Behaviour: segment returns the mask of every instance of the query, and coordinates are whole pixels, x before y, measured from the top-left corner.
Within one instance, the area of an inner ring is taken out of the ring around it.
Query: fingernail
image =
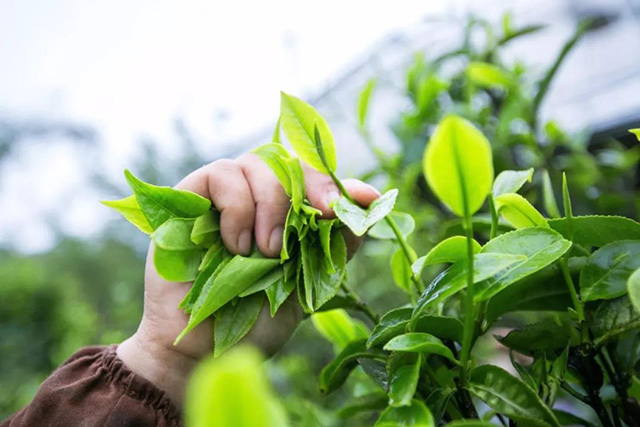
[[[251,230],[245,230],[241,232],[241,233],[238,239],[238,251],[242,254],[249,254],[251,250],[252,234]]]
[[[271,232],[269,240],[269,249],[272,253],[276,253],[280,251],[282,247],[283,227],[278,226]]]
[[[340,194],[335,190],[330,190],[326,195],[325,197],[326,205],[329,206],[340,197]]]

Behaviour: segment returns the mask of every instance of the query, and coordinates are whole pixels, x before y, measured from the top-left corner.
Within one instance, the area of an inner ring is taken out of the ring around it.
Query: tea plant
[[[283,235],[283,248],[279,259],[265,258],[255,249],[250,256],[231,255],[221,243],[217,213],[208,200],[192,193],[143,183],[128,172],[124,172],[134,194],[126,199],[104,203],[118,210],[143,232],[149,233],[155,249],[154,263],[159,274],[170,281],[194,281],[193,286],[179,307],[191,315],[188,325],[175,342],[212,314],[216,320],[214,338],[216,356],[228,349],[249,331],[266,299],[273,315],[294,290],[305,313],[331,310],[312,317],[319,330],[336,345],[338,356],[320,373],[319,386],[324,394],[338,390],[358,366],[379,386],[379,390],[360,397],[340,411],[346,418],[364,410],[380,411],[378,426],[487,425],[491,423],[550,426],[590,423],[556,405],[561,394],[590,406],[603,426],[633,425],[639,410],[640,383],[634,369],[639,356],[640,300],[640,225],[631,219],[612,216],[574,216],[566,177],[563,181],[564,218],[547,219],[518,191],[531,180],[532,170],[503,172],[494,179],[491,144],[479,129],[461,117],[449,114],[440,121],[425,150],[422,164],[426,181],[443,206],[461,219],[463,235],[448,237],[419,258],[406,239],[416,225],[410,214],[393,211],[398,190],[390,190],[365,210],[350,198],[336,174],[335,144],[327,123],[311,106],[283,92],[280,117],[273,141],[254,150],[274,172],[292,201]],[[346,247],[340,229],[347,226],[354,234],[395,241],[399,247],[391,262],[394,277],[412,303],[378,316],[346,286]],[[538,319],[495,338],[508,349],[516,376],[499,366],[481,363],[474,349],[478,340],[506,315],[513,312],[534,312]],[[305,198],[300,160],[332,178],[343,195],[332,205],[338,219],[323,219]],[[488,241],[475,241],[474,217],[487,204],[492,221]],[[337,308],[360,310],[374,326],[371,330]],[[281,127],[299,158],[292,156],[280,143]],[[434,279],[425,274],[425,266],[446,266]],[[555,196],[549,186],[544,190],[545,204],[556,206]]]

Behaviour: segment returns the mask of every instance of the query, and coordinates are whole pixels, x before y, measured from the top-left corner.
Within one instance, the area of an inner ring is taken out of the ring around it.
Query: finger
[[[257,156],[253,154],[247,154],[241,157],[238,161],[247,179],[255,204],[255,219],[254,232],[257,245],[261,253],[269,257],[277,257],[282,247],[282,237],[287,214],[290,202],[288,197],[273,171]]]
[[[322,211],[323,218],[332,218],[336,216],[329,205],[340,196],[340,192],[330,176],[321,173],[305,165],[304,167],[306,192],[307,198],[312,206]],[[348,179],[341,181],[349,194],[360,206],[365,207],[369,206],[380,194],[374,187],[361,181],[353,179]]]
[[[220,212],[220,233],[226,248],[237,254],[248,255],[251,249],[255,210],[255,205],[249,185],[245,176],[239,164],[229,159],[221,159],[205,166],[190,174],[179,183],[176,188],[195,192],[211,200],[216,209]]]

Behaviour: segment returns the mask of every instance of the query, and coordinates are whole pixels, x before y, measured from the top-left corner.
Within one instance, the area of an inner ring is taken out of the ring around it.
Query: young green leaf
[[[237,255],[229,262],[225,264],[209,286],[204,286],[193,308],[188,324],[176,339],[176,345],[186,334],[228,302],[248,288],[279,264],[279,259],[264,258],[256,251],[249,257],[244,257]]]
[[[400,232],[405,238],[411,234],[415,229],[415,220],[410,214],[397,211],[393,211],[389,213],[389,217],[395,222]],[[371,237],[378,239],[395,239],[397,238],[393,230],[386,221],[380,221],[373,225],[369,230],[368,235]]]
[[[262,359],[257,350],[245,346],[233,349],[220,358],[208,358],[198,365],[187,386],[184,411],[185,417],[185,426],[190,427],[213,426],[254,427],[289,426],[285,412],[272,390],[263,367]]]
[[[571,248],[571,242],[562,238],[559,234],[547,228],[537,227],[530,227],[503,234],[488,242],[482,249],[480,254],[492,254],[516,255],[524,258],[519,261],[515,262],[510,266],[477,285],[475,297],[476,301],[485,301],[506,287],[538,271],[554,262]]]
[[[151,234],[151,238],[154,244],[154,265],[159,275],[166,280],[174,282],[186,282],[194,280],[198,274],[199,268],[204,252],[201,248],[191,241],[190,237],[194,224],[194,219],[173,218],[165,222]]]
[[[372,203],[366,210],[354,204],[344,197],[338,198],[332,205],[337,217],[357,236],[361,236],[365,234],[369,228],[381,220],[391,212],[395,203],[398,192],[397,188],[388,191]]]
[[[627,240],[640,240],[640,223],[628,218],[616,216],[577,216],[572,218],[573,238],[574,243],[588,247],[602,247],[610,243]],[[550,219],[548,223],[551,228],[561,234],[566,238],[569,238],[569,232],[566,218]]]
[[[364,88],[359,95],[358,100],[358,106],[357,110],[358,114],[358,124],[360,128],[364,127],[367,115],[369,108],[370,99],[376,85],[376,79],[370,79],[367,83]]]
[[[146,234],[150,234],[153,230],[147,219],[140,208],[134,194],[123,199],[110,201],[101,201],[102,204],[115,210],[124,216],[125,219],[135,226],[141,231]]]
[[[264,144],[251,151],[260,157],[274,173],[288,196],[292,196],[292,180],[290,169],[287,160],[291,157],[286,149],[281,144],[273,142],[275,143]]]
[[[284,270],[281,268],[276,267],[266,274],[260,278],[253,284],[248,288],[241,292],[238,296],[241,298],[254,294],[267,289],[272,286],[277,282],[283,280]]]
[[[357,365],[360,358],[379,358],[383,356],[379,351],[366,349],[366,340],[362,339],[351,342],[340,352],[332,362],[323,369],[320,375],[320,391],[324,394],[330,393],[338,388],[345,382],[349,375]]]
[[[296,285],[295,274],[297,262],[289,261],[282,266],[283,270],[283,276],[282,280],[276,282],[266,289],[265,291],[270,303],[270,311],[271,317],[274,317],[280,307],[293,291]]]
[[[390,339],[404,332],[410,320],[413,309],[409,307],[392,310],[383,315],[378,323],[374,328],[367,342],[367,347],[382,345],[386,344]]]
[[[572,207],[566,174],[563,171],[563,180],[562,184],[563,198],[563,204],[567,228],[568,239],[573,242],[574,238],[573,223],[573,218]]]
[[[181,190],[177,190],[169,187],[155,186],[144,182],[135,177],[131,172],[125,169],[125,176],[133,192],[141,210],[151,226],[155,230],[167,220],[173,218],[196,218],[202,215],[208,211],[211,205],[209,200],[191,192]]]
[[[475,84],[482,87],[493,88],[507,89],[514,84],[514,78],[509,74],[495,65],[483,62],[472,62],[468,65],[467,72],[468,78]]]
[[[388,351],[410,352],[415,353],[436,354],[444,357],[452,361],[457,361],[450,349],[443,344],[441,340],[432,335],[425,333],[419,333],[413,332],[397,336],[390,340],[383,348]]]
[[[434,247],[424,256],[419,258],[413,263],[412,268],[413,273],[417,276],[420,276],[425,266],[446,263],[455,263],[466,259],[467,254],[466,253],[466,238],[462,236],[454,236],[440,242]],[[472,242],[474,253],[478,253],[481,249],[481,247],[474,239]]]
[[[331,257],[334,268],[332,272],[327,269],[324,259],[324,254],[322,248],[315,242],[308,238],[303,239],[301,243],[301,251],[303,271],[304,289],[306,309],[311,312],[316,310],[323,305],[336,294],[345,278],[346,272],[346,245],[342,233],[338,230],[333,230],[331,234],[331,241],[330,245]]]
[[[304,173],[301,165],[299,159],[292,157],[292,158],[285,160],[285,162],[288,168],[291,179],[291,201],[293,209],[298,214],[304,205],[306,194]]]
[[[420,374],[421,356],[419,353],[412,363],[400,364],[393,364],[389,370],[389,405],[397,407],[406,406],[410,406],[417,387]]]
[[[280,135],[281,119],[279,115],[274,129],[274,131],[272,137],[272,142],[274,143],[281,144],[281,137]]]
[[[201,267],[199,272],[189,291],[180,304],[179,308],[184,310],[187,314],[191,313],[192,309],[198,298],[206,282],[210,280],[217,270],[225,257],[227,258],[226,251],[222,245],[210,248],[214,250],[207,251],[207,254],[211,253],[208,257],[207,262]]]
[[[328,173],[320,158],[316,148],[314,133],[314,127],[317,125],[322,141],[322,145],[330,170],[334,172],[337,166],[337,161],[334,140],[328,125],[324,119],[313,107],[301,100],[285,93],[281,91],[281,105],[280,110],[281,124],[286,136],[295,151],[302,160],[310,166],[322,173]]]
[[[433,417],[431,413],[424,403],[418,400],[413,399],[410,406],[395,407],[393,406],[388,407],[380,416],[374,426],[379,427],[434,427],[435,425]]]
[[[635,128],[633,129],[629,129],[629,132],[635,135],[638,140],[640,141],[640,128]]]
[[[430,334],[440,339],[446,339],[461,342],[463,337],[463,329],[464,327],[461,321],[453,317],[430,315],[423,315],[415,319],[412,325],[412,331],[415,332]]]
[[[534,171],[531,167],[530,169],[521,171],[507,170],[500,173],[496,178],[493,184],[492,193],[494,198],[509,193],[516,193],[526,182],[531,182]]]
[[[490,192],[493,179],[493,171],[491,147],[484,135],[469,122],[459,117],[450,115],[444,118],[439,124],[428,145],[424,155],[423,168],[428,184],[441,201],[447,205],[457,216],[469,216],[474,214],[482,205],[486,197]]]
[[[593,301],[603,299],[612,299],[627,293],[627,281],[633,272],[640,267],[640,241],[621,241],[606,245],[591,254],[581,272],[580,279],[581,296],[583,301]]]
[[[542,184],[543,204],[548,215],[552,218],[560,218],[560,212],[558,207],[553,189],[548,171],[544,170],[542,174]]]
[[[497,366],[483,365],[472,370],[470,377],[470,392],[486,403],[490,407],[496,411],[524,424],[559,427],[559,423],[552,412],[542,401],[533,390],[523,382]]]
[[[209,248],[220,238],[220,214],[216,211],[210,211],[197,218],[194,223],[190,238],[192,242],[197,245]]]
[[[367,338],[368,334],[368,329],[358,320],[351,318],[345,310],[341,309],[332,310],[314,313],[311,317],[311,321],[318,332],[329,341],[340,351],[346,347],[350,342]]]
[[[324,254],[325,265],[328,272],[332,274],[336,272],[335,266],[334,266],[331,254],[331,232],[334,224],[337,220],[320,220],[318,222],[320,241]]]
[[[457,262],[438,276],[429,284],[418,300],[413,315],[414,319],[421,315],[429,307],[436,303],[445,299],[464,289],[467,285],[467,264],[465,259]],[[500,254],[496,253],[490,254],[485,254],[479,253],[474,256],[474,283],[478,283],[495,275],[513,265],[521,262],[525,259],[522,255]]]
[[[629,298],[638,313],[640,313],[640,268],[634,271],[629,278],[627,282],[627,289]]]
[[[230,302],[215,313],[214,336],[214,356],[219,356],[245,336],[251,329],[257,320],[265,300],[264,294],[260,293],[256,293],[244,298],[239,298],[236,303]]]
[[[535,227],[535,226],[548,227],[547,222],[541,214],[523,197],[516,193],[508,193],[498,196],[495,200],[495,205],[498,212],[504,219],[516,228]]]
[[[408,261],[404,252],[402,249],[397,249],[392,256],[390,260],[390,266],[393,279],[397,286],[408,292],[412,289],[412,279],[413,275],[411,265]],[[415,258],[415,252],[410,247],[409,250]]]

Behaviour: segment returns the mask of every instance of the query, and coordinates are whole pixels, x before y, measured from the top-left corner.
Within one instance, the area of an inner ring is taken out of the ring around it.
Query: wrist
[[[186,385],[191,373],[197,364],[197,360],[148,338],[140,330],[118,346],[117,355],[133,373],[144,378],[166,393],[176,406],[182,406]]]

